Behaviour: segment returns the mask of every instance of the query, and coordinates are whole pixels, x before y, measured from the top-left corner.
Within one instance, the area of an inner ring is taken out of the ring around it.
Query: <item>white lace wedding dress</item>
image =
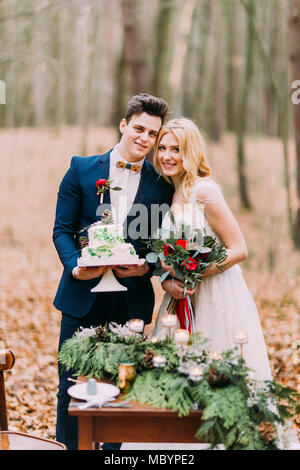
[[[210,351],[219,353],[235,347],[234,340],[234,332],[241,331],[248,334],[248,343],[243,345],[243,356],[247,366],[253,370],[261,380],[272,380],[271,372],[257,308],[246,284],[240,267],[236,265],[218,274],[206,277],[202,282],[198,283],[195,294],[191,298],[195,316],[195,328],[197,332],[201,332],[204,337],[210,340],[208,344]],[[190,225],[194,228],[204,228],[207,234],[219,239],[210,226],[204,214],[203,207],[207,204],[217,203],[218,199],[223,197],[221,190],[217,184],[211,180],[206,180],[194,186],[190,199],[190,211],[183,210],[183,222]],[[159,310],[153,335],[161,338],[165,336],[166,330],[163,326],[161,320],[166,313],[170,299],[170,295],[166,293]],[[203,188],[208,189],[205,194],[209,194],[208,200],[197,203],[196,197],[198,190]],[[169,213],[164,217],[163,228],[167,230],[171,223]],[[192,214],[194,220],[190,220]]]
[[[212,352],[220,353],[225,350],[234,348],[234,332],[241,331],[248,334],[248,343],[243,345],[243,355],[246,365],[254,371],[260,380],[271,380],[272,378],[265,344],[257,308],[244,280],[241,269],[237,264],[227,270],[218,274],[206,277],[197,287],[195,294],[191,298],[195,316],[195,330],[210,340],[208,346]],[[206,179],[193,187],[188,207],[185,207],[179,220],[175,217],[175,221],[195,228],[204,228],[208,234],[219,239],[208,223],[203,210],[206,203],[217,203],[218,199],[223,197],[221,190],[215,182]],[[133,443],[129,444],[123,444],[122,449],[197,449],[202,450],[208,447],[204,444],[142,444]],[[153,335],[159,338],[165,337],[166,331],[161,319],[167,312],[167,307],[171,297],[166,292],[159,310]],[[196,197],[198,190],[203,188],[209,189],[209,199],[199,202]],[[167,233],[173,226],[169,212],[163,219],[162,229]]]

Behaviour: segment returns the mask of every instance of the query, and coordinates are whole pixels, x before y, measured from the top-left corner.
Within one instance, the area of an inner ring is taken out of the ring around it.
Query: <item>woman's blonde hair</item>
[[[210,175],[211,170],[206,160],[205,155],[206,152],[204,139],[195,123],[185,117],[168,121],[161,129],[156,142],[154,154],[154,165],[156,170],[159,174],[163,174],[158,158],[158,150],[160,142],[163,136],[171,132],[177,137],[181,154],[182,156],[184,172],[182,174],[182,182],[179,190],[184,200],[188,200],[190,196],[192,187],[196,180],[197,176],[204,177]],[[163,177],[170,183],[169,177]]]

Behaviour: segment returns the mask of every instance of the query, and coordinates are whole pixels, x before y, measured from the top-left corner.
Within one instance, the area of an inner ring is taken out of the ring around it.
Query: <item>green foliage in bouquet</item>
[[[154,238],[149,239],[146,243],[148,252],[146,258],[149,263],[155,264],[155,269],[154,274],[160,276],[160,282],[163,282],[170,273],[162,269],[162,261],[175,271],[177,278],[183,280],[188,288],[193,288],[197,282],[201,281],[204,273],[212,266],[217,266],[220,271],[222,271],[222,263],[227,259],[226,250],[223,244],[219,242],[216,238],[206,234],[204,230],[197,229],[191,234],[189,226],[182,224],[177,232],[170,232],[170,238],[163,239],[163,233],[160,229]]]
[[[213,448],[221,443],[229,450],[269,450],[283,448],[280,433],[280,426],[289,418],[300,411],[299,401],[300,395],[294,390],[272,381],[261,382],[254,379],[237,350],[227,350],[217,359],[211,359],[206,346],[207,341],[198,334],[192,335],[192,343],[184,347],[181,363],[179,349],[173,341],[168,339],[154,343],[141,335],[135,336],[128,327],[112,323],[108,326],[100,326],[96,328],[82,329],[64,343],[59,354],[59,361],[67,370],[72,369],[76,375],[82,375],[99,379],[109,378],[113,381],[117,380],[119,363],[125,360],[136,364],[137,376],[126,397],[138,402],[164,409],[168,408],[182,416],[188,415],[191,409],[197,407],[203,411],[196,437],[203,442],[209,442]],[[188,372],[195,364],[203,368],[202,379],[196,382],[189,378]],[[162,368],[153,368],[150,360],[154,354],[166,357],[166,366]]]

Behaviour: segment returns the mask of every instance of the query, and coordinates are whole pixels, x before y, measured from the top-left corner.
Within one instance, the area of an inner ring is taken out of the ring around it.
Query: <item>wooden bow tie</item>
[[[123,161],[119,161],[116,163],[116,167],[119,168],[125,168],[130,170],[134,172],[135,173],[139,173],[141,169],[141,165],[135,164],[126,163]]]

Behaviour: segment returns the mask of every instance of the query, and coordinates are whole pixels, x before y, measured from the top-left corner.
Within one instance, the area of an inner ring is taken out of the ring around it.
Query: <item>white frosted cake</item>
[[[81,257],[78,260],[78,266],[88,266],[111,265],[117,264],[121,265],[132,264],[138,264],[139,259],[132,244],[125,242],[122,232],[122,227],[115,224],[104,224],[102,220],[92,225],[88,230],[88,245],[82,249]]]

